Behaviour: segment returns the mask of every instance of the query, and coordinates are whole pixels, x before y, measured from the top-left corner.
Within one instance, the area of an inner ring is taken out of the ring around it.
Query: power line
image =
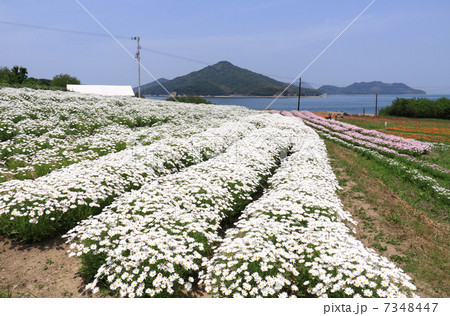
[[[107,34],[99,33],[82,31],[70,29],[60,28],[56,28],[38,25],[22,23],[0,20],[0,24],[16,26],[55,32],[67,33],[83,35],[91,36],[104,37],[111,37]],[[213,63],[175,54],[153,49],[147,47],[141,46],[142,50],[169,57],[196,63],[206,65],[213,65]],[[440,86],[416,86],[415,89],[437,90],[450,88],[450,85],[444,85]],[[285,79],[292,80],[296,81],[296,78],[289,76],[267,73],[261,73],[267,76]],[[307,81],[308,84],[319,87],[325,85],[330,83],[321,83],[311,82]],[[113,35],[117,38],[124,39],[130,39],[131,37],[127,36]],[[334,84],[334,85],[343,87],[348,85],[349,83],[344,84]]]
[[[299,75],[281,92],[265,109],[267,109],[282,95],[283,95],[286,90],[298,79],[302,76],[304,72],[318,60],[341,36],[358,20],[360,16],[370,8],[376,0],[373,0],[357,17],[353,19],[349,25],[324,49],[315,57]]]
[[[22,23],[0,20],[0,24],[16,26],[55,32],[67,33],[83,35],[91,36],[104,37],[111,37],[107,34],[99,33],[83,31],[61,28],[57,28],[38,25]],[[213,65],[213,63],[201,60],[175,54],[153,49],[144,46],[140,46],[142,50],[169,57],[205,65]],[[450,88],[450,85],[444,85],[442,86],[419,86],[415,88],[419,89],[436,90],[442,89],[446,89]],[[297,79],[290,76],[281,75],[277,74],[265,73],[261,74],[272,77],[293,80],[294,84]],[[330,83],[317,83],[307,81],[308,84],[320,87]],[[115,38],[126,39],[131,39],[131,36],[126,36],[114,35]],[[340,84],[339,86],[345,86],[349,84]]]
[[[90,32],[81,31],[70,29],[66,29],[49,27],[29,24],[13,22],[9,21],[1,21],[0,19],[0,24],[10,25],[29,28],[57,32],[76,34],[83,35],[103,37],[111,37],[107,34]],[[141,46],[142,50],[143,50],[170,57],[198,63],[206,65],[212,65],[212,63],[191,58],[170,53],[149,48]],[[123,36],[113,35],[117,38],[124,39],[130,39],[130,36]]]
[[[148,48],[142,46],[142,50],[149,51],[154,53],[159,54],[170,57],[180,59],[197,63],[207,65],[212,65],[212,63],[207,62],[182,56],[169,53],[156,50]]]
[[[0,24],[10,25],[29,28],[57,32],[76,34],[83,35],[102,37],[111,37],[107,34],[81,31],[70,29],[66,29],[49,27],[37,25],[21,23],[14,22],[8,21],[1,21],[0,19]],[[208,66],[213,65],[213,63],[206,61],[201,60],[179,55],[150,48],[141,45],[141,50],[146,51],[165,56],[178,59],[196,63]],[[292,80],[293,77],[281,75],[263,73],[264,75],[274,77]],[[124,36],[114,35],[114,37],[122,39],[130,39],[130,36]]]
[[[38,29],[49,31],[68,33],[93,36],[105,37],[109,37],[108,35],[99,33],[88,32],[75,30],[56,28],[41,26],[28,24],[12,22],[8,21],[0,21],[0,24],[10,25],[24,27]],[[114,36],[117,38],[125,39],[129,39],[131,37],[119,36]]]
[[[129,50],[125,48],[121,42],[115,37],[109,31],[89,10],[82,4],[77,0],[74,0],[102,29],[112,37],[123,50],[134,60],[155,80],[167,93],[170,97],[171,94],[159,81],[145,66],[140,63],[140,59],[138,60],[131,54]],[[174,95],[173,99],[177,102],[177,100]]]

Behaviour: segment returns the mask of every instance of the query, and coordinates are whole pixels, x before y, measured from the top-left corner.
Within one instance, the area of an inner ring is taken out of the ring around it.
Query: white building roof
[[[77,92],[89,94],[107,95],[112,96],[118,95],[121,96],[133,96],[135,95],[131,86],[117,85],[77,85],[67,84],[67,90]]]

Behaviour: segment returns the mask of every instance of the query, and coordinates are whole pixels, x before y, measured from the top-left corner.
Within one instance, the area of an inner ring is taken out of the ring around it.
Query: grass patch
[[[12,291],[11,293],[10,289],[2,289],[4,290],[0,290],[0,298],[12,298]]]
[[[348,188],[347,192],[338,192],[344,204],[344,209],[348,210],[361,222],[357,229],[359,238],[369,247],[373,248],[379,253],[389,258],[413,277],[413,281],[419,288],[418,295],[428,297],[450,297],[450,291],[450,267],[448,249],[450,242],[450,224],[446,219],[438,215],[444,212],[448,212],[448,207],[436,201],[427,193],[423,191],[412,183],[399,179],[385,167],[333,142],[325,140],[330,158],[331,165],[338,179],[342,178],[355,183],[355,189]],[[358,207],[362,203],[366,204],[364,208]],[[362,185],[366,190],[359,190]],[[393,245],[388,250],[387,244]]]

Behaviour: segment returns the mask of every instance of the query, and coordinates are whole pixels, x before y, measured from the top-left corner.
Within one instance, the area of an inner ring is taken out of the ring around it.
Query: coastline
[[[317,111],[326,111],[331,113],[338,112],[342,112],[354,114],[366,115],[375,113],[376,107],[378,112],[383,108],[391,104],[397,97],[410,98],[417,97],[417,95],[379,95],[377,101],[375,95],[327,95],[327,97],[302,97],[300,107],[302,110]],[[270,108],[278,110],[294,110],[298,108],[298,97],[282,97],[275,102],[275,97],[256,97],[244,96],[240,97],[228,96],[220,97],[206,97],[207,100],[219,105],[228,105],[243,106],[252,109],[266,109],[270,103]],[[443,97],[450,98],[450,95],[427,95],[426,99],[436,100]],[[165,97],[148,97],[156,99],[165,99]]]
[[[273,98],[273,99],[277,98],[276,96],[259,96],[239,95],[233,95],[213,96],[208,96],[200,95],[200,97],[205,98]],[[325,98],[328,96],[326,95],[322,95],[318,96],[301,96],[301,98]],[[142,95],[145,97],[169,97],[166,95]],[[297,96],[280,96],[278,98],[282,99],[281,98],[285,99],[292,98],[296,99],[299,97]]]
[[[260,96],[236,95],[231,95],[227,96],[203,96],[201,97],[208,98],[274,98],[274,99],[278,97],[274,96]],[[301,96],[301,98],[324,98],[328,96],[326,95],[322,95],[318,96]],[[298,96],[281,96],[277,98],[281,98],[286,99],[291,98],[298,99]]]

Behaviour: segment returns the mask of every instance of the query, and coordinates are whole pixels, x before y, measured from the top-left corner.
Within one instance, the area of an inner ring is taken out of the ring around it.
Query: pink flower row
[[[398,136],[385,134],[374,130],[370,130],[355,126],[355,125],[333,120],[328,120],[324,118],[317,116],[310,112],[306,111],[292,111],[291,115],[296,116],[319,125],[326,127],[326,128],[343,134],[359,140],[364,141],[382,146],[386,146],[398,150],[416,153],[423,153],[430,150],[430,146],[412,139],[408,139]],[[283,112],[284,115],[287,112]]]
[[[438,165],[425,162],[405,154],[400,153],[393,149],[380,146],[364,139],[371,140],[373,138],[365,138],[365,136],[353,131],[348,131],[341,133],[332,130],[321,124],[323,120],[314,120],[316,116],[311,113],[313,116],[311,120],[311,115],[304,114],[306,111],[299,112],[297,110],[295,115],[290,112],[284,111],[280,114],[290,117],[298,118],[302,118],[307,125],[312,127],[317,130],[321,130],[322,131],[330,134],[342,139],[370,148],[377,150],[381,152],[393,154],[407,159],[407,160],[421,164],[444,173],[449,174],[450,170],[442,167]],[[380,133],[376,131],[364,130],[366,131]],[[341,122],[336,122],[342,124],[351,125]],[[362,129],[358,127],[356,130]],[[427,150],[431,147],[427,146]],[[327,120],[326,123],[330,123]]]
[[[345,140],[355,143],[374,149],[384,152],[394,154],[399,156],[408,157],[410,157],[409,156],[401,154],[395,150],[377,145],[357,138],[352,137],[352,136],[341,133],[336,132],[329,129],[321,125],[312,122],[306,119],[305,123],[309,126],[313,127],[314,129],[323,131],[330,134],[342,139]],[[284,112],[281,114],[288,116],[299,118],[300,118],[288,112]]]

